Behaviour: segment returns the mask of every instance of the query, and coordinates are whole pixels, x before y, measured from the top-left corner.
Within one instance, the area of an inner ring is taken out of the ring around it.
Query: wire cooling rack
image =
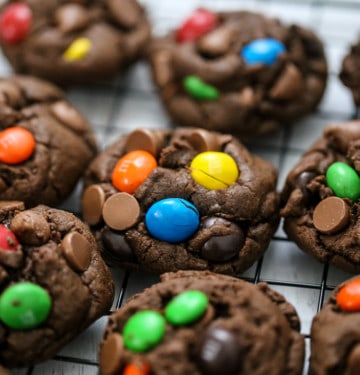
[[[254,0],[250,1],[232,0],[183,0],[179,1],[159,0],[142,0],[154,27],[155,34],[162,34],[185,18],[197,7],[202,6],[217,10],[248,9],[279,17],[286,23],[294,22],[313,29],[324,42],[330,69],[328,85],[324,98],[317,112],[297,123],[286,127],[275,135],[255,140],[247,144],[251,151],[272,162],[279,170],[278,191],[282,187],[288,172],[314,140],[320,136],[325,124],[346,120],[352,117],[355,112],[349,92],[342,85],[337,77],[341,62],[351,43],[355,41],[359,35],[360,0],[347,1],[343,0]],[[125,75],[110,84],[88,87],[78,87],[68,91],[67,96],[84,114],[93,126],[98,138],[99,144],[104,147],[120,136],[138,127],[159,128],[166,128],[170,126],[169,120],[164,112],[151,81],[147,65],[143,62],[138,64]],[[323,265],[298,249],[296,245],[288,240],[280,226],[272,240],[269,248],[264,257],[240,277],[252,282],[265,281],[274,289],[280,292],[296,307],[301,319],[301,332],[305,336],[307,345],[307,356],[303,374],[307,374],[307,362],[309,355],[309,335],[312,318],[321,307],[328,294],[337,284],[352,276],[331,266]],[[97,321],[76,339],[61,350],[55,358],[32,368],[12,370],[13,375],[79,375],[98,375],[98,348],[107,319],[106,315]],[[112,269],[116,285],[116,295],[112,310],[118,307],[132,295],[158,281],[158,276],[136,272],[128,272],[118,269]],[[79,200],[80,186],[62,207],[79,215]],[[0,75],[11,75],[11,70],[4,58],[0,55]]]

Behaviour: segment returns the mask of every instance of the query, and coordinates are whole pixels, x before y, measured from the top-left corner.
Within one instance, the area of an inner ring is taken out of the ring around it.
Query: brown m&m
[[[341,230],[349,224],[350,218],[350,209],[347,203],[342,199],[338,197],[332,196],[323,200],[315,207],[313,215],[313,222],[316,229],[321,232],[325,234],[333,234]]]

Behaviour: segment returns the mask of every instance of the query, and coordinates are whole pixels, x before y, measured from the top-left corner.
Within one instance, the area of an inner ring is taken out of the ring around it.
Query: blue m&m
[[[176,243],[184,241],[191,237],[198,228],[200,222],[198,209],[193,204],[186,200],[181,198],[166,198],[153,204],[147,212],[145,218],[145,223],[148,230],[153,237],[159,240],[171,243]]]
[[[284,44],[277,40],[272,38],[263,38],[261,39],[257,39],[247,44],[241,51],[241,55],[247,65],[264,64],[269,66],[273,65],[276,61],[279,55],[286,51]]]

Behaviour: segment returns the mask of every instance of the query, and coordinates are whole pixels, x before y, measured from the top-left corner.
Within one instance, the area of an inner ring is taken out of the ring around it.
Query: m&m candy
[[[19,243],[14,233],[5,226],[4,225],[0,225],[0,250],[10,251],[14,251],[15,250],[19,247]]]
[[[31,132],[21,127],[15,126],[6,129],[0,132],[0,162],[7,164],[17,164],[27,160],[30,158],[35,148],[35,141],[34,137]]]
[[[201,100],[214,100],[218,99],[219,95],[219,91],[213,86],[208,84],[203,81],[199,77],[192,75],[185,77],[183,81],[183,85],[186,92],[191,96],[196,99]]]
[[[351,312],[360,312],[360,278],[356,278],[351,280],[341,288],[336,297],[336,301],[341,310]]]
[[[181,43],[188,42],[195,40],[199,38],[203,35],[209,32],[216,27],[217,23],[217,16],[216,14],[205,9],[199,8],[186,20],[176,32],[176,40]]]
[[[189,290],[178,295],[171,300],[167,305],[165,309],[165,316],[168,321],[173,325],[179,326],[180,325],[186,325],[194,322],[202,316],[205,312],[207,308],[209,302],[207,296],[203,292],[196,290]]]
[[[32,14],[31,10],[26,3],[20,2],[14,2],[7,7],[0,15],[0,37],[4,43],[11,44],[15,44],[20,42],[25,39],[29,32],[31,26],[32,20]]]
[[[118,161],[113,170],[112,177],[112,183],[118,190],[132,194],[134,193],[138,186],[142,184],[150,174],[157,166],[157,162],[154,156],[147,151],[139,150],[135,150],[126,154]]]
[[[10,286],[0,295],[0,319],[3,323],[11,328],[19,330],[26,330],[35,328],[45,321],[49,315],[52,303],[49,295],[46,290],[36,284],[29,282],[21,282]]]
[[[191,237],[198,228],[199,226],[199,213],[196,207],[190,202],[184,199],[178,198],[166,198],[155,203],[150,207],[146,214],[145,219],[146,226],[151,235],[155,238],[162,241],[166,241],[170,243],[176,243],[184,241]]]
[[[150,366],[146,363],[142,363],[140,364],[130,364],[126,365],[122,374],[125,375],[149,375],[150,373]]]
[[[327,169],[326,174],[326,181],[327,185],[331,188],[336,196],[342,198],[348,198],[354,201],[360,197],[360,178],[357,172],[352,167],[347,164],[343,162],[335,162]]]
[[[79,38],[75,40],[74,40],[66,50],[63,55],[64,60],[68,61],[69,62],[73,62],[84,58],[89,52],[92,46],[92,44],[90,40],[86,38]]]
[[[162,340],[165,333],[166,322],[163,316],[156,311],[148,310],[144,310],[139,312],[138,312],[131,316],[126,323],[123,329],[123,336],[125,347],[130,350],[136,352],[144,352],[150,350]]]
[[[257,39],[245,45],[241,52],[241,55],[247,65],[264,64],[269,66],[273,65],[276,61],[279,55],[286,51],[284,44],[277,40],[272,38],[264,38],[262,39]]]
[[[200,185],[211,190],[224,189],[236,182],[239,176],[239,172],[235,160],[228,154],[221,152],[206,151],[195,156],[190,165],[191,173],[192,178]]]

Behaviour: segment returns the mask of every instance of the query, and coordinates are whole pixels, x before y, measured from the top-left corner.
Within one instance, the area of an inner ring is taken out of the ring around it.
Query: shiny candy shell
[[[15,44],[20,42],[25,39],[28,34],[31,27],[32,19],[32,14],[31,10],[26,3],[20,2],[14,2],[7,7],[0,15],[0,36],[4,43],[11,44]]]
[[[166,198],[155,203],[150,207],[146,214],[145,219],[146,226],[151,235],[155,238],[162,241],[166,241],[170,243],[176,243],[187,240],[199,227],[199,213],[196,207],[188,201],[180,198]]]
[[[82,59],[88,54],[92,47],[92,44],[90,40],[86,38],[82,37],[73,41],[63,54],[63,58],[65,61],[72,62],[77,61]]]
[[[176,40],[181,43],[188,42],[195,40],[199,38],[203,35],[209,32],[215,28],[217,24],[217,16],[216,14],[205,9],[199,8],[187,19],[184,22],[176,32]]]
[[[144,310],[136,313],[128,319],[123,329],[123,336],[125,347],[129,350],[136,352],[145,352],[151,349],[159,343],[164,337],[166,326],[166,322],[163,316],[156,311],[148,310]]]
[[[341,310],[351,312],[360,312],[360,278],[356,278],[351,280],[342,287],[338,293],[336,297],[336,301]]]
[[[360,197],[360,178],[357,172],[352,167],[347,164],[343,162],[335,162],[327,169],[326,174],[326,181],[327,185],[331,188],[336,196],[342,198],[348,198],[354,201]]]
[[[190,165],[191,173],[192,178],[200,185],[208,189],[213,190],[228,188],[231,185],[236,182],[239,176],[239,172],[235,160],[229,155],[225,153],[208,151],[199,154],[195,156]]]
[[[11,251],[13,251],[17,249],[19,245],[19,243],[14,233],[6,227],[4,225],[0,225],[0,250]]]
[[[0,295],[0,319],[3,323],[11,328],[19,330],[27,330],[35,328],[45,321],[49,315],[52,303],[49,295],[46,290],[39,286],[30,282],[21,282],[10,286]]]
[[[183,85],[186,92],[191,96],[196,99],[201,100],[214,100],[218,99],[219,95],[219,91],[213,86],[206,83],[200,78],[197,76],[191,75],[185,77],[183,81]]]
[[[190,290],[182,293],[173,298],[167,305],[165,309],[165,316],[168,321],[173,325],[179,326],[180,325],[186,325],[194,322],[200,318],[205,312],[209,303],[208,298],[203,292],[196,290]]]
[[[273,65],[276,61],[279,55],[286,51],[284,44],[277,40],[272,38],[263,38],[261,39],[257,39],[245,45],[241,52],[241,55],[247,65],[264,64],[269,66]]]
[[[113,170],[112,177],[112,183],[118,190],[132,194],[146,179],[157,166],[157,162],[154,156],[147,151],[139,150],[134,150],[126,154],[118,161]]]

